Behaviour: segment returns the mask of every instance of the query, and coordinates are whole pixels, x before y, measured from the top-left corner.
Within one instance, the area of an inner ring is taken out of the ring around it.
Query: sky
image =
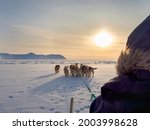
[[[37,54],[60,54],[64,55],[67,59],[116,59],[125,46],[127,38],[134,28],[142,22],[150,13],[149,7],[150,3],[150,0],[0,0],[0,52],[13,53],[13,54],[33,52]],[[93,42],[93,37],[103,30],[109,32],[113,37],[113,43],[109,47],[103,48],[99,47]]]

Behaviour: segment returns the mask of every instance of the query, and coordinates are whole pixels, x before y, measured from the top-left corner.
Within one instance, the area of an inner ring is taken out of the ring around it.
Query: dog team
[[[94,70],[98,69],[97,68],[93,68],[93,67],[82,64],[79,65],[77,62],[76,64],[72,64],[69,66],[65,66],[64,68],[64,72],[65,76],[69,76],[70,75],[74,77],[80,77],[78,76],[86,77],[84,76],[89,77],[93,76],[94,78]],[[55,73],[59,73],[60,69],[60,65],[56,65],[55,68]]]

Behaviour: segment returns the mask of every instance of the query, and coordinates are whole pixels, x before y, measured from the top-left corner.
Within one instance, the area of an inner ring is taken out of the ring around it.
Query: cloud
[[[10,38],[9,36],[9,41],[12,43],[13,40],[14,45],[19,46],[23,48],[24,47],[40,48],[43,49],[48,48],[60,50],[64,50],[64,51],[72,49],[78,49],[76,50],[87,48],[88,46],[88,36],[84,34],[81,35],[80,33],[72,32],[72,33],[64,30],[64,31],[59,30],[61,31],[55,30],[55,31],[48,29],[33,26],[25,25],[13,25],[13,31],[10,33],[12,34]]]
[[[21,34],[24,35],[32,37],[38,37],[44,39],[51,39],[53,36],[52,37],[53,33],[52,34],[49,30],[42,28],[36,27],[24,25],[15,25],[13,26],[16,31]]]

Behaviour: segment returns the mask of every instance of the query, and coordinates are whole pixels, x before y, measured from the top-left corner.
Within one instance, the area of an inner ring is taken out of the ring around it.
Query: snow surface
[[[95,72],[95,76],[90,78],[84,78],[84,79],[91,89],[96,96],[100,95],[100,88],[107,82],[111,79],[116,76],[115,71],[115,61],[89,61],[57,60],[0,60],[0,112],[13,112],[17,113],[21,112],[38,113],[64,113],[69,112],[69,103],[72,96],[74,100],[73,112],[78,113],[84,113],[89,112],[89,107],[91,103],[90,99],[91,95],[85,85],[81,77],[75,77],[70,76],[66,78],[63,73],[63,68],[65,65],[69,65],[77,62],[86,64],[90,66],[98,68]],[[60,73],[56,74],[54,72],[54,67],[57,63],[61,65]]]

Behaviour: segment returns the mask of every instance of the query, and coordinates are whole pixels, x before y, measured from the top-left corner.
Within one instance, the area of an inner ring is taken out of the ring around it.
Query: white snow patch
[[[70,98],[73,97],[74,99],[74,105],[73,112],[81,113],[85,112],[89,112],[89,108],[91,103],[90,99],[91,95],[85,85],[81,77],[65,77],[63,73],[63,66],[77,62],[73,61],[57,61],[59,60],[53,61],[28,61],[8,60],[6,61],[0,61],[0,112],[27,112],[31,113],[34,112],[41,113],[45,112],[56,113],[63,113],[69,112],[69,106]],[[84,78],[84,79],[96,96],[100,95],[100,89],[105,83],[111,79],[116,76],[115,71],[115,62],[110,61],[106,62],[102,61],[76,61],[78,62],[87,64],[94,67],[99,68],[95,72],[95,77],[88,78]],[[61,68],[60,73],[56,74],[54,72],[54,68],[55,64],[60,64]]]

